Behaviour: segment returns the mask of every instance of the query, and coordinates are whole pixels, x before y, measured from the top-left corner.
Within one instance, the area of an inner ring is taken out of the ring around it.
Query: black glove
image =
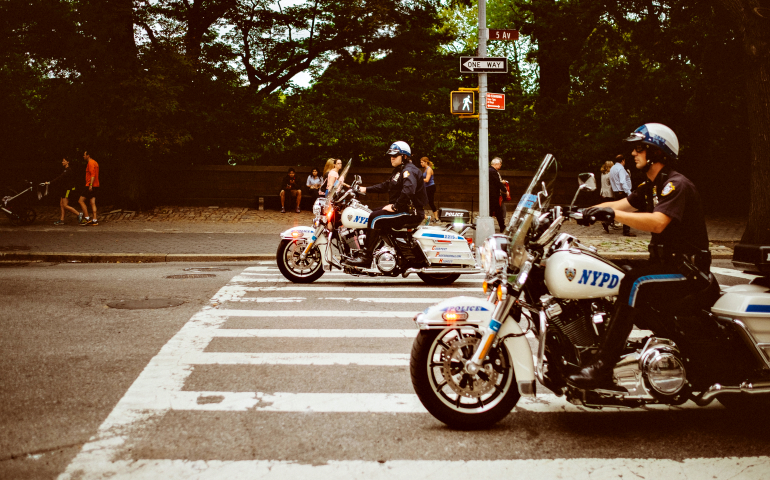
[[[591,223],[597,221],[610,223],[614,222],[615,217],[615,213],[613,209],[608,207],[598,208],[600,207],[591,207],[583,210],[583,214],[584,218],[591,217],[593,221]]]

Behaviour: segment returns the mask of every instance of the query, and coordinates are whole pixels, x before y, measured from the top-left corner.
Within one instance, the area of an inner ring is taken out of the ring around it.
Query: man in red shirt
[[[99,183],[99,168],[98,163],[85,151],[83,157],[87,161],[86,172],[86,189],[83,195],[79,197],[79,203],[86,216],[81,223],[82,226],[98,226],[97,216],[96,199]],[[87,198],[90,203],[93,215],[92,217],[88,217],[88,210],[85,201]]]

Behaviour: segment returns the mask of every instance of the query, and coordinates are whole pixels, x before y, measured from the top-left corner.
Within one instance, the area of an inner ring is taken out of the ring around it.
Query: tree
[[[740,242],[750,244],[770,245],[770,192],[767,187],[770,183],[770,124],[770,2],[753,0],[719,0],[721,4],[732,20],[743,47],[743,60],[745,64],[745,89],[751,149],[751,176],[750,186],[751,200],[748,225]]]

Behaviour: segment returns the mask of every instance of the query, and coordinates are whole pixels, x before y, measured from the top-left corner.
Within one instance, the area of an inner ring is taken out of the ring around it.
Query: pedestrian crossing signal
[[[452,91],[450,97],[450,110],[452,114],[459,115],[475,115],[475,92],[471,91]]]

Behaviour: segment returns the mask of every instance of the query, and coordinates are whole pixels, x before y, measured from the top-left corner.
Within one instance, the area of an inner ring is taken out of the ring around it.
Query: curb
[[[178,262],[205,262],[258,261],[275,260],[275,254],[171,254],[159,253],[155,254],[147,253],[112,253],[100,254],[45,252],[0,252],[0,261],[33,261],[56,262],[93,263],[155,263]]]
[[[215,262],[266,261],[275,260],[275,254],[195,254],[133,253],[111,253],[99,254],[48,252],[0,252],[0,261],[34,261],[57,262],[96,263],[155,263],[178,262]],[[609,252],[601,255],[608,260],[646,260],[650,255],[646,252]],[[712,259],[732,259],[732,252],[712,252]]]

